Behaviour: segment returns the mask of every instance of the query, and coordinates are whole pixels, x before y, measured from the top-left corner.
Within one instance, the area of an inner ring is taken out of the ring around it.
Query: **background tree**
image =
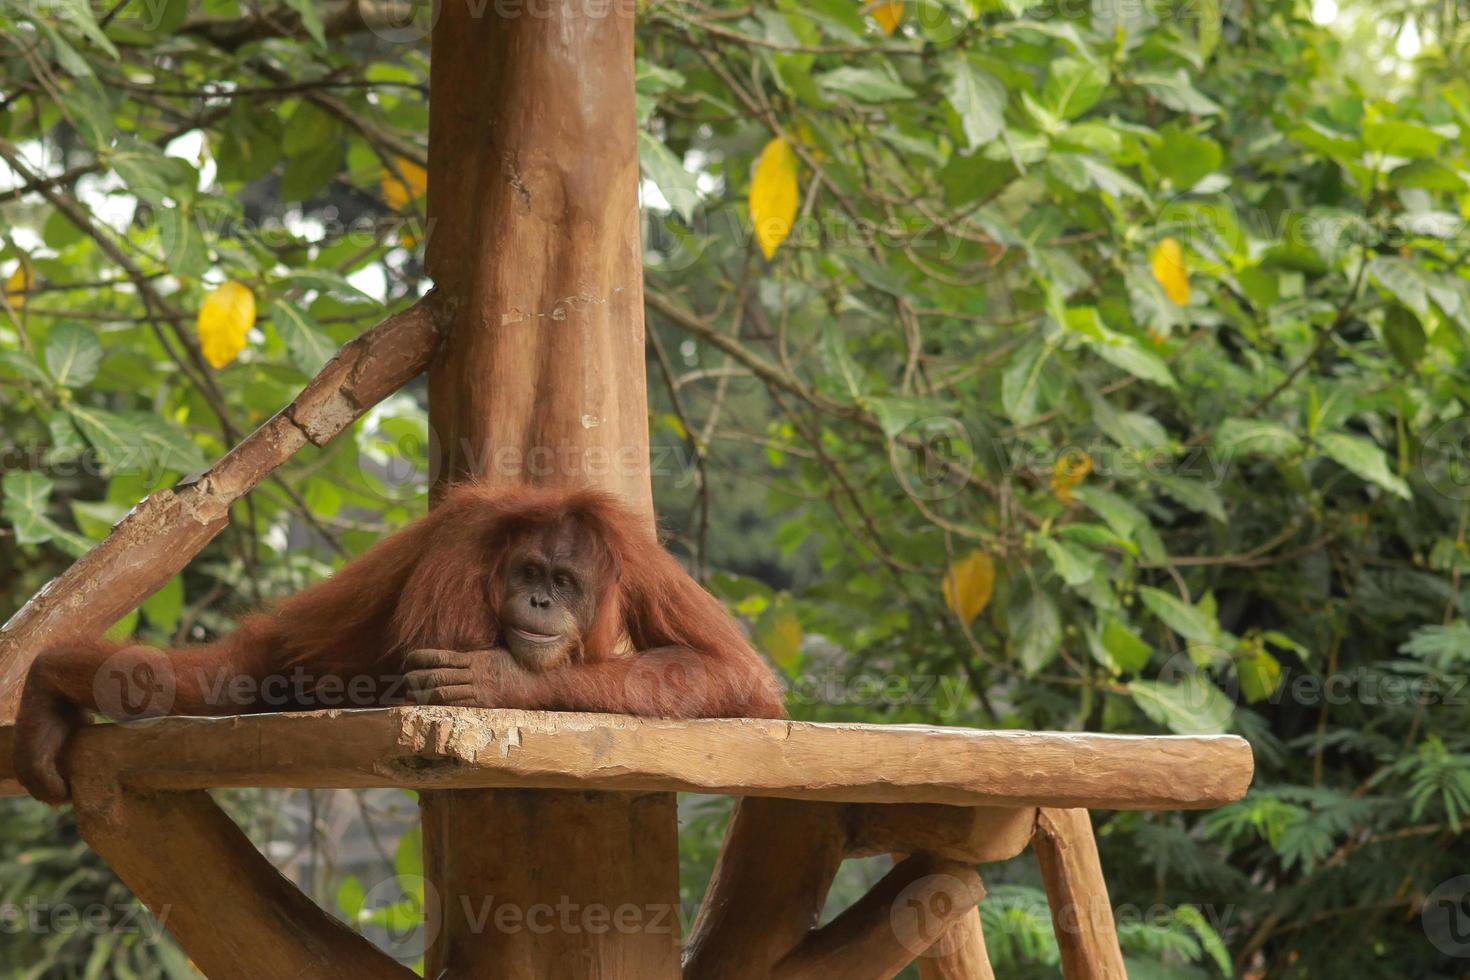
[[[1470,107],[1462,16],[1441,3],[1365,8],[1275,0],[1117,2],[765,0],[754,5],[653,1],[641,7],[639,59],[656,496],[676,545],[784,670],[799,717],[1131,732],[1240,732],[1254,743],[1259,775],[1248,799],[1208,815],[1118,814],[1103,825],[1101,843],[1133,976],[1452,976],[1462,970],[1470,776],[1466,697],[1467,373],[1470,297],[1464,266]],[[0,605],[14,609],[150,489],[175,482],[265,419],[346,339],[420,294],[428,9],[362,0],[342,4],[168,0],[35,4],[0,1],[0,490]],[[326,450],[301,455],[255,493],[204,557],[115,630],[167,642],[215,635],[242,609],[311,581],[419,511],[431,448],[419,389],[409,389]],[[370,930],[412,919],[413,897],[373,906],[374,874],[413,878],[414,848],[379,799],[364,802],[379,864],[333,852],[332,797],[236,796],[259,840],[304,839],[311,858],[290,865],[318,896]],[[15,800],[0,808],[4,903],[116,904],[125,895],[58,816]],[[81,929],[24,926],[0,932],[0,964],[42,976],[183,975],[169,946],[113,925],[104,944]],[[991,875],[984,921],[998,969],[1010,976],[1055,976],[1056,953],[1034,872],[1021,863]],[[724,817],[719,803],[685,800],[685,899],[697,901]]]

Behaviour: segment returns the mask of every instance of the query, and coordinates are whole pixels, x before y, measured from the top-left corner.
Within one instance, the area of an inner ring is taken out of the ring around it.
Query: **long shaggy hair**
[[[531,531],[574,523],[597,550],[599,604],[580,656],[586,662],[605,660],[630,647],[635,651],[675,646],[706,653],[750,648],[740,629],[715,599],[697,584],[657,541],[652,527],[625,509],[610,494],[590,489],[499,488],[472,481],[456,484],[430,514],[381,541],[326,580],[282,601],[271,615],[243,627],[272,629],[291,664],[333,662],[363,665],[365,659],[377,659],[386,667],[410,650],[424,648],[470,650],[504,646],[500,618],[502,564],[512,544]]]

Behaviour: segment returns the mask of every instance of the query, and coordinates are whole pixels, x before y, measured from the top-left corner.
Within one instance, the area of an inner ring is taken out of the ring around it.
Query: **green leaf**
[[[286,346],[293,365],[309,377],[314,377],[328,361],[337,353],[338,347],[330,337],[323,333],[309,315],[297,305],[286,300],[277,300],[272,306],[271,319],[277,332]]]
[[[350,924],[360,920],[366,901],[366,892],[362,882],[356,875],[349,874],[344,877],[337,890],[335,900],[344,920]]]
[[[864,403],[873,411],[886,437],[891,440],[919,421],[927,419],[949,417],[947,403],[936,399],[894,396],[868,397]]]
[[[1366,124],[1363,129],[1363,140],[1368,149],[1391,156],[1407,158],[1427,158],[1435,156],[1446,139],[1444,135],[1417,123],[1390,120]]]
[[[1152,647],[1133,630],[1116,618],[1109,618],[1103,627],[1100,637],[1104,648],[1121,671],[1128,673],[1138,673],[1149,661],[1152,654]]]
[[[157,39],[175,34],[186,20],[191,0],[152,0],[143,7],[142,29]]]
[[[70,388],[82,387],[90,383],[96,376],[103,357],[103,349],[93,330],[77,324],[63,323],[52,330],[47,342],[45,354],[47,369],[57,385]]]
[[[317,138],[323,140],[298,155],[289,155],[281,185],[281,198],[287,202],[301,202],[311,197],[328,184],[342,168],[345,155],[345,145],[341,140],[327,138],[318,133]]]
[[[1391,294],[1422,319],[1432,316],[1430,301],[1430,287],[1425,271],[1413,262],[1400,258],[1379,256],[1374,258],[1368,266],[1367,275],[1370,280]]]
[[[24,545],[45,543],[53,538],[54,526],[45,513],[53,487],[52,482],[40,473],[28,471],[11,471],[0,478],[0,490],[3,490],[4,504],[0,513],[12,524],[17,542]]]
[[[1049,664],[1057,655],[1062,634],[1060,616],[1054,601],[1046,592],[1035,589],[1015,608],[1010,611],[1008,618],[1012,648],[1027,674],[1034,674]]]
[[[1301,451],[1302,443],[1299,437],[1289,429],[1276,423],[1252,419],[1230,418],[1220,424],[1213,437],[1213,444],[1227,458],[1248,454],[1261,455],[1275,460],[1295,455]]]
[[[1171,474],[1156,474],[1152,478],[1168,495],[1189,509],[1206,515],[1223,523],[1227,522],[1227,516],[1222,498],[1214,488],[1200,481]]]
[[[0,375],[7,374],[14,377],[45,383],[49,383],[50,379],[47,374],[28,353],[18,350],[12,350],[0,349]]]
[[[141,438],[130,422],[123,417],[108,411],[88,406],[73,404],[67,407],[74,423],[109,471],[115,473],[120,471],[137,472],[139,460]]]
[[[155,414],[140,412],[130,412],[120,417],[130,428],[136,442],[135,470],[150,475],[171,471],[186,474],[202,469],[206,466],[206,460],[201,449],[186,433],[171,421]]]
[[[1012,355],[1002,375],[1002,405],[1008,417],[1017,424],[1024,424],[1036,416],[1041,371],[1052,350],[1051,346],[1040,342],[1033,342]]]
[[[862,372],[848,351],[840,327],[832,320],[827,320],[824,324],[822,332],[822,349],[827,368],[843,382],[848,396],[855,399],[861,397],[863,390]]]
[[[977,67],[961,53],[953,67],[946,90],[946,96],[960,118],[968,148],[974,148],[988,143],[997,137],[1005,126],[1004,114],[1007,98],[1005,87],[993,76]]]
[[[283,283],[293,287],[316,291],[325,295],[332,295],[351,302],[377,303],[378,301],[354,285],[339,273],[325,269],[301,268],[292,270],[281,279]]]
[[[1219,114],[1224,111],[1220,105],[1197,90],[1191,82],[1185,70],[1181,68],[1172,74],[1139,73],[1133,80],[1166,106],[1179,112],[1202,116]]]
[[[143,602],[141,608],[143,613],[154,628],[165,634],[171,634],[177,626],[183,612],[185,594],[182,577],[174,576],[164,586]]]
[[[325,49],[327,44],[324,28],[316,0],[285,0],[286,4],[300,14],[303,27],[319,47]]]
[[[1145,606],[1166,625],[1185,639],[1202,644],[1214,644],[1218,638],[1219,629],[1214,617],[1174,595],[1154,587],[1140,586],[1138,592]]]
[[[1345,468],[1368,482],[1375,484],[1404,499],[1411,498],[1411,491],[1407,483],[1391,471],[1386,455],[1376,444],[1362,437],[1339,433],[1331,433],[1317,437],[1316,442],[1327,456]]]
[[[701,199],[697,176],[685,169],[681,160],[670,151],[665,144],[646,131],[639,131],[640,164],[644,176],[653,182],[669,205],[687,222],[691,221]]]
[[[879,69],[844,66],[816,77],[817,84],[822,88],[841,93],[863,102],[880,103],[913,98],[916,93],[887,72]]]
[[[194,279],[201,277],[209,269],[209,255],[202,228],[196,220],[192,208],[183,206],[160,208],[156,213],[165,262],[176,276]]]
[[[108,162],[123,180],[129,191],[141,199],[159,207],[163,206],[164,199],[170,195],[170,177],[176,176],[172,159],[150,144],[128,137],[119,140],[117,147],[108,155]]]
[[[80,30],[87,40],[115,61],[119,58],[119,53],[112,43],[103,32],[97,21],[91,5],[87,0],[53,0],[52,7]]]
[[[1207,735],[1225,733],[1233,713],[1233,705],[1223,693],[1201,673],[1187,674],[1178,685],[1136,679],[1128,684],[1127,688],[1135,703],[1149,718],[1180,735]]]
[[[1393,303],[1385,313],[1383,325],[1383,341],[1395,359],[1406,368],[1413,368],[1422,356],[1428,340],[1418,317],[1404,306]]]
[[[1094,351],[1104,360],[1140,379],[1168,388],[1177,388],[1177,383],[1167,364],[1155,354],[1145,349],[1133,338],[1115,334],[1110,339],[1093,345]]]
[[[1167,129],[1161,133],[1161,141],[1150,151],[1150,162],[1179,188],[1184,189],[1192,187],[1208,174],[1218,169],[1223,161],[1223,154],[1219,145],[1210,139],[1180,129]]]
[[[115,524],[126,515],[128,507],[107,501],[93,501],[71,500],[69,506],[73,521],[83,535],[92,541],[99,541],[108,536]]]
[[[1056,572],[1069,587],[1078,587],[1091,580],[1096,572],[1100,561],[1097,555],[1088,553],[1065,542],[1050,538],[1043,538],[1040,543]]]
[[[1254,704],[1266,699],[1276,690],[1280,682],[1282,671],[1279,661],[1269,653],[1263,650],[1236,660],[1236,669],[1241,693],[1249,703]]]
[[[1041,102],[1054,115],[1063,120],[1073,119],[1081,115],[1097,104],[1107,86],[1108,76],[1104,68],[1092,62],[1069,58],[1062,58],[1052,63],[1050,72],[1041,94]]]

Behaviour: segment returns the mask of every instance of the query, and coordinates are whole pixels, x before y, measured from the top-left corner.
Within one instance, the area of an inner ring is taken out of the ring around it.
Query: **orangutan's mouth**
[[[561,639],[560,634],[546,634],[534,632],[517,627],[511,627],[512,631],[524,640],[534,643],[549,643]]]

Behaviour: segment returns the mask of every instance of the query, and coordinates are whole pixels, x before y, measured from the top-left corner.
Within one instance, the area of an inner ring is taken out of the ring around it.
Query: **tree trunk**
[[[472,476],[495,484],[592,485],[613,491],[651,522],[638,191],[632,4],[542,0],[535,4],[442,4],[433,35],[429,175],[428,269],[452,310],[443,348],[428,375],[435,490]],[[426,976],[655,980],[679,976],[677,833],[673,795],[471,790],[423,794],[425,872],[441,903],[442,922],[427,957]]]

